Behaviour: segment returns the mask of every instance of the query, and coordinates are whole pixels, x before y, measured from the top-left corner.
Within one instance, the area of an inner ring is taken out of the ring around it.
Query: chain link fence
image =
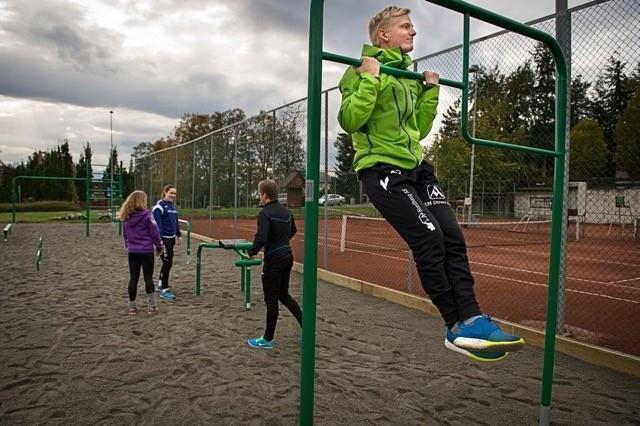
[[[640,32],[630,30],[640,27],[640,3],[634,0],[594,1],[573,9],[559,21],[553,15],[529,23],[537,29],[556,35],[565,45],[571,69],[569,179],[565,200],[568,205],[559,332],[579,340],[640,356],[640,338],[630,325],[640,321],[640,91]],[[461,91],[442,86],[438,117],[424,147],[426,159],[434,165],[441,187],[455,211],[467,238],[468,253],[482,309],[500,318],[543,330],[548,275],[553,159],[523,153],[469,145],[459,136]],[[157,200],[165,183],[177,184],[180,215],[191,220],[195,232],[217,238],[253,238],[258,204],[257,183],[267,177],[274,178],[280,185],[279,201],[286,202],[295,215],[301,235],[303,230],[306,129],[306,98],[220,128],[199,138],[135,159],[135,185]],[[323,93],[322,137],[320,187],[319,266],[334,272],[425,297],[408,249],[370,204],[351,166],[353,155],[350,136],[342,132],[336,120],[342,97],[334,88]],[[548,149],[554,149],[555,103],[553,57],[547,49],[534,41],[506,31],[472,41],[470,53],[470,126],[473,136]],[[462,49],[460,45],[415,61],[414,71],[434,70],[444,78],[461,81]],[[292,241],[297,262],[305,260],[300,235]]]

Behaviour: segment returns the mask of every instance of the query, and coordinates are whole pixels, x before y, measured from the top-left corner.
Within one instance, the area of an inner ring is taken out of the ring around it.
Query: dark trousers
[[[137,296],[137,286],[140,274],[140,269],[142,268],[145,285],[145,290],[148,295],[154,293],[153,279],[154,259],[154,252],[149,253],[128,253],[128,259],[130,275],[130,279],[128,287],[129,301],[135,301]]]
[[[159,280],[161,280],[162,284],[162,289],[167,289],[169,286],[169,277],[171,268],[173,263],[174,251],[174,246],[175,246],[177,237],[171,238],[162,237],[164,248],[164,252],[161,258],[162,264],[159,276]]]
[[[440,312],[447,326],[451,327],[458,321],[466,319],[481,313],[473,287],[474,282],[468,261],[464,236],[453,211],[439,186],[431,165],[425,162],[413,170],[402,170],[392,166],[380,164],[359,172],[366,192],[374,206],[402,237],[412,251],[423,288]]]
[[[289,295],[289,283],[290,275],[293,264],[293,257],[290,252],[285,255],[265,258],[262,274],[262,280],[265,304],[267,309],[265,332],[263,338],[269,341],[273,340],[279,313],[279,301],[286,306],[296,319],[299,324],[302,325],[302,312],[297,302]]]

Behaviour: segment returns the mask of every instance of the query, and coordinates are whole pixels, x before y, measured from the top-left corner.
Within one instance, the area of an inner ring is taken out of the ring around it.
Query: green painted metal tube
[[[246,268],[245,279],[246,279],[245,286],[245,309],[250,311],[251,307],[251,268],[250,266],[246,266],[242,268]]]
[[[11,191],[12,203],[12,223],[15,223],[16,219],[17,203],[17,193],[16,188],[18,180],[52,180],[75,181],[86,181],[88,178],[57,177],[59,176],[17,176],[12,179],[12,187]],[[86,213],[86,236],[89,236],[89,231],[90,215],[89,209],[87,206]],[[85,204],[88,205],[88,194],[87,196],[87,200]],[[87,168],[89,167],[89,163],[87,163]]]
[[[465,13],[464,18],[463,49],[463,87],[461,113],[461,132],[464,138],[469,142],[473,144],[518,151],[548,156],[557,157],[560,152],[551,150],[515,144],[475,138],[469,133],[468,124],[468,119],[469,115],[468,110],[469,97],[468,82],[469,56],[470,30],[469,15]]]
[[[245,307],[250,310],[251,302],[251,266],[256,266],[262,264],[262,259],[255,258],[251,258],[247,255],[246,250],[254,245],[248,242],[238,242],[233,248],[235,252],[239,254],[241,258],[234,261],[234,265],[241,268],[241,277],[240,281],[241,291],[245,296]],[[202,250],[206,248],[217,249],[228,249],[231,247],[225,247],[220,240],[218,243],[202,243],[198,246],[196,258],[196,285],[195,292],[196,296],[201,296],[201,276],[202,254]]]
[[[234,262],[234,265],[238,267],[244,267],[257,266],[262,264],[262,260],[258,258],[252,258],[254,259],[248,258],[250,259],[241,259]]]
[[[86,161],[85,184],[85,209],[86,219],[85,234],[88,238],[90,234],[90,202],[91,186],[92,176],[90,176],[90,169],[91,171],[90,161]]]
[[[567,66],[563,52],[556,40],[549,34],[460,0],[425,0],[431,3],[462,13],[464,17],[463,68],[463,83],[441,80],[442,84],[463,89],[462,116],[462,134],[470,143],[554,157],[555,168],[554,173],[551,246],[550,251],[549,280],[541,404],[541,413],[550,406],[552,384],[559,281],[563,199],[566,126]],[[542,42],[552,51],[556,68],[556,97],[555,148],[551,150],[475,138],[470,135],[468,129],[469,17],[478,19]],[[323,22],[323,0],[311,0],[310,12],[309,39],[307,157],[307,195],[305,207],[305,266],[303,284],[303,346],[301,368],[301,395],[300,424],[309,425],[313,423],[313,396],[316,298],[317,260],[317,209],[310,207],[318,197],[316,184],[319,178],[320,119],[322,58],[355,66],[361,64],[360,60],[322,52]],[[409,78],[422,79],[422,76],[383,69],[382,72]],[[540,421],[544,422],[542,415]]]
[[[186,220],[180,219],[179,218],[179,223],[182,223],[186,225],[187,231],[187,253],[188,259],[187,264],[189,263],[191,254],[191,236],[192,226],[190,222]]]
[[[305,196],[303,295],[303,337],[301,357],[300,413],[299,424],[304,425],[313,425],[314,395],[316,310],[317,286],[318,209],[317,205],[319,184],[321,115],[323,15],[323,0],[310,0],[308,76],[307,141],[306,183]]]
[[[393,75],[397,77],[420,80],[424,80],[424,74],[391,67],[381,64],[380,69],[381,72],[386,74]],[[356,66],[360,66],[363,60],[326,52],[322,52],[322,59],[349,65]],[[464,89],[464,83],[452,80],[444,79],[440,79],[439,81],[441,85],[462,89]]]
[[[554,157],[554,172],[552,214],[552,231],[550,247],[550,256],[547,303],[547,314],[545,334],[545,345],[541,397],[541,423],[545,423],[550,419],[542,412],[548,412],[551,402],[555,348],[555,332],[557,321],[558,291],[560,275],[560,259],[562,223],[564,175],[566,148],[566,102],[568,78],[566,61],[561,48],[555,39],[548,34],[476,7],[465,4],[457,0],[448,0],[444,6],[452,9],[451,5],[463,4],[466,10],[476,12],[473,16],[543,42],[552,51],[556,68],[556,100],[555,143],[553,151],[530,147],[477,139],[470,135],[468,129],[468,82],[469,56],[469,13],[464,14],[463,71],[465,87],[463,91],[461,127],[464,138],[471,143],[515,150]],[[439,0],[426,0],[440,5]]]
[[[246,271],[244,267],[242,267],[241,270],[240,287],[241,293],[245,294],[245,271]],[[238,266],[237,264],[236,266]]]
[[[220,245],[217,243],[201,243],[198,247],[197,251],[196,260],[196,280],[195,295],[200,297],[201,291],[201,264],[202,250],[206,248],[220,248]]]
[[[35,257],[35,261],[36,271],[40,271],[40,265],[43,254],[43,238],[40,236],[38,240],[37,247],[37,252]]]

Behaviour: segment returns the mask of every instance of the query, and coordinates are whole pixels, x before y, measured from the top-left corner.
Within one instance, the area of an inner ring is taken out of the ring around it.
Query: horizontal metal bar
[[[391,67],[381,64],[380,69],[381,72],[398,77],[424,81],[424,74],[406,70]],[[346,64],[346,65],[359,66],[362,64],[362,60],[327,52],[323,52],[322,57],[325,60]],[[440,79],[439,81],[441,85],[462,89],[466,88],[462,82],[445,79]]]

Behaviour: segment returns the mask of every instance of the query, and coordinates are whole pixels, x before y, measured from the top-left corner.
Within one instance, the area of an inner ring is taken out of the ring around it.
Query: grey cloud
[[[119,35],[102,28],[90,27],[84,23],[83,11],[78,6],[65,2],[8,2],[7,9],[16,17],[3,26],[5,31],[28,47],[31,54],[49,57],[56,57],[65,62],[72,64],[76,69],[81,70],[102,73],[110,71],[114,72],[118,67],[116,49],[121,39]]]
[[[264,105],[276,86],[272,87],[257,87],[249,81],[241,90],[229,91],[227,79],[224,74],[213,71],[154,76],[146,73],[118,74],[106,78],[97,74],[80,72],[64,64],[52,64],[40,59],[13,52],[0,51],[0,68],[12,71],[0,73],[0,94],[20,98],[42,99],[88,107],[114,107],[119,106],[151,112],[171,117],[178,117],[187,112],[207,112],[224,110],[236,106],[255,109],[255,105]]]

